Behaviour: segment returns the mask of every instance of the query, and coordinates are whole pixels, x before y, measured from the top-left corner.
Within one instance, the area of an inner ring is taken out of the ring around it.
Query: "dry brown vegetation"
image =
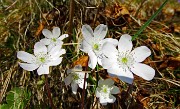
[[[25,108],[28,109],[51,109],[51,107],[45,86],[45,76],[38,76],[36,71],[30,72],[24,70],[17,65],[19,61],[16,56],[17,51],[22,50],[32,53],[33,47],[36,42],[43,37],[44,37],[41,32],[44,28],[52,29],[52,27],[57,26],[61,28],[62,33],[67,33],[71,36],[65,41],[64,48],[68,51],[63,57],[63,61],[59,66],[51,68],[48,76],[48,80],[54,106],[58,109],[62,109],[81,108],[82,89],[78,89],[77,95],[72,94],[70,86],[65,86],[63,80],[66,75],[66,70],[72,67],[76,64],[87,62],[87,55],[78,50],[78,44],[82,39],[81,28],[83,24],[89,24],[93,28],[102,23],[108,25],[108,35],[105,37],[110,37],[119,39],[121,35],[127,33],[133,36],[139,29],[160,6],[162,4],[162,0],[157,0],[153,1],[149,0],[118,0],[114,1],[108,0],[83,0],[74,0],[74,8],[71,15],[72,19],[72,24],[69,20],[70,6],[70,0],[59,1],[57,0],[1,0],[0,3],[0,103],[2,104],[6,103],[6,97],[11,88],[18,87],[28,90],[32,94]],[[169,1],[160,13],[143,32],[139,35],[137,39],[133,41],[134,47],[145,45],[151,49],[152,53],[151,57],[147,58],[144,62],[152,67],[156,70],[156,75],[152,81],[146,81],[139,77],[135,76],[134,82],[129,91],[128,96],[125,96],[128,88],[128,84],[122,82],[116,78],[112,78],[116,81],[116,85],[120,88],[121,93],[115,96],[117,99],[115,103],[102,106],[92,93],[93,88],[89,87],[88,88],[85,99],[85,108],[90,109],[94,108],[105,109],[113,108],[114,109],[144,109],[142,108],[151,109],[180,109],[180,30],[180,4],[175,0],[169,0]],[[101,78],[110,78],[105,70],[101,69],[98,72]],[[92,71],[92,76],[95,76],[96,71]]]

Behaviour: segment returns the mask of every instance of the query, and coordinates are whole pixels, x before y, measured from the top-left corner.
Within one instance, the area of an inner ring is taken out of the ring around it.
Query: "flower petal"
[[[48,52],[52,50],[51,49],[55,46],[57,45],[54,43],[50,43],[47,48]]]
[[[23,61],[28,63],[32,63],[34,62],[32,61],[36,59],[34,55],[28,53],[23,51],[18,51],[17,54],[17,58],[18,58]]]
[[[107,25],[101,24],[97,26],[94,31],[94,36],[95,38],[100,40],[104,39],[107,33],[108,29]]]
[[[102,59],[101,58],[97,58],[98,64],[102,66]]]
[[[103,81],[103,84],[110,86],[114,84],[114,81],[111,79],[107,79]]]
[[[118,46],[118,51],[121,52],[130,52],[132,49],[133,45],[132,44],[132,40],[131,42],[132,37],[130,35],[126,34],[125,34],[123,35],[122,35],[119,41]]]
[[[124,69],[117,67],[119,66],[114,66],[111,68],[107,69],[107,72],[112,76],[118,76],[119,79],[130,84],[132,84],[133,80],[134,76],[133,78],[133,74],[128,70],[130,69],[122,70]]]
[[[110,95],[108,101],[108,103],[114,103],[116,99],[113,95]]]
[[[115,58],[103,58],[101,62],[102,62],[102,66],[104,69],[108,69],[112,67],[113,66],[118,66],[117,61]]]
[[[109,43],[105,43],[102,48],[102,51],[105,56],[109,58],[116,58],[118,54],[118,51],[115,46]]]
[[[88,25],[83,25],[82,28],[82,33],[85,40],[90,44],[91,44],[93,37],[93,32],[92,28]]]
[[[107,43],[110,43],[114,45],[115,46],[119,45],[118,44],[118,40],[116,39],[108,38],[106,38],[102,40],[103,45],[104,44]]]
[[[52,60],[46,64],[50,65],[48,66],[55,66],[59,65],[62,61],[62,57],[59,57],[61,58],[57,58],[56,60]]]
[[[89,59],[88,66],[92,69],[94,69],[96,67],[97,63],[97,57],[93,51],[89,51],[88,53]]]
[[[63,40],[63,39],[68,37],[68,34],[64,34],[62,35],[57,39]]]
[[[49,45],[51,43],[51,39],[45,38],[41,39],[40,42],[41,42],[45,45]]]
[[[72,81],[72,77],[70,73],[64,80],[65,84],[65,85],[69,85]]]
[[[80,48],[80,50],[86,53],[88,53],[89,50],[92,50],[92,48],[90,44],[85,40],[84,39],[81,43]]]
[[[77,84],[73,82],[72,84],[71,82],[72,91],[75,95],[77,93],[78,85]]]
[[[134,59],[136,62],[140,62],[144,61],[147,57],[151,55],[151,52],[149,48],[145,46],[141,46],[136,48],[130,53],[133,55]]]
[[[47,74],[49,74],[49,66],[47,65],[41,65],[37,70],[38,75]]]
[[[53,38],[53,34],[51,33],[52,32],[47,29],[43,29],[42,32],[42,33],[45,37],[50,39]]]
[[[58,38],[59,37],[61,32],[59,27],[54,27],[52,33],[54,38]]]
[[[39,42],[38,42],[34,45],[34,52],[35,56],[39,54],[40,53],[47,54],[47,48],[43,43]]]
[[[155,70],[151,67],[147,65],[140,63],[136,63],[133,65],[134,66],[130,68],[133,73],[141,77],[146,80],[152,80],[155,75]]]
[[[116,94],[120,93],[120,91],[118,87],[117,86],[113,86],[113,89],[111,90],[111,94]]]
[[[19,63],[19,64],[23,69],[28,71],[32,71],[38,68],[39,66],[35,64],[22,63]]]

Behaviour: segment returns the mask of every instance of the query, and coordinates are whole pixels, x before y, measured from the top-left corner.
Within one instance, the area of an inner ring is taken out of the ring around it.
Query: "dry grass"
[[[31,98],[26,107],[28,109],[48,109],[50,107],[45,87],[45,77],[37,75],[36,71],[32,72],[27,72],[18,66],[18,60],[16,57],[16,52],[20,50],[24,50],[31,53],[35,42],[42,38],[41,30],[44,28],[52,29],[53,26],[57,26],[61,28],[62,33],[68,33],[68,24],[69,20],[68,16],[69,10],[69,1],[41,0],[1,0],[0,7],[0,76],[0,88],[1,86],[0,100],[0,104],[7,103],[5,98],[8,92],[14,87],[22,87],[29,90],[32,94]],[[87,108],[95,108],[108,109],[112,107],[115,109],[119,108],[140,109],[144,108],[151,109],[167,109],[180,108],[180,89],[179,74],[180,70],[179,66],[180,60],[179,58],[180,54],[180,31],[177,25],[180,25],[180,21],[178,19],[178,13],[180,13],[179,4],[172,0],[162,12],[134,42],[134,46],[147,45],[152,51],[152,56],[144,61],[155,69],[156,69],[156,77],[151,81],[145,81],[139,77],[135,77],[135,80],[129,95],[125,102],[123,96],[128,87],[128,85],[120,81],[115,84],[120,88],[121,92],[120,94],[116,96],[117,100],[114,104],[109,104],[105,106],[100,105],[95,96],[90,95],[92,88],[90,85],[88,88],[88,94],[85,99],[86,99],[85,104]],[[73,33],[71,38],[67,40],[64,46],[67,50],[67,54],[64,57],[62,64],[56,67],[51,68],[51,72],[48,76],[48,80],[53,99],[54,104],[57,108],[61,109],[80,108],[81,100],[81,94],[82,90],[78,89],[79,93],[77,95],[73,95],[69,86],[65,86],[63,80],[66,75],[66,70],[72,67],[72,63],[82,55],[86,55],[79,51],[78,44],[82,39],[81,26],[86,23],[94,27],[100,23],[108,24],[109,31],[107,37],[110,37],[118,39],[122,34],[127,33],[133,35],[148,18],[157,10],[161,3],[160,0],[153,2],[148,0],[143,3],[138,0],[134,0],[133,2],[125,1],[124,3],[118,2],[120,7],[124,5],[130,14],[118,15],[117,11],[112,12],[106,7],[110,7],[115,4],[112,2],[103,2],[97,1],[93,3],[88,2],[83,2],[83,0],[75,0],[75,7],[73,21]],[[107,78],[106,71],[100,70],[98,72],[102,78]],[[113,18],[108,16],[108,14],[116,14],[117,16]],[[167,8],[175,10],[171,12],[167,12]]]

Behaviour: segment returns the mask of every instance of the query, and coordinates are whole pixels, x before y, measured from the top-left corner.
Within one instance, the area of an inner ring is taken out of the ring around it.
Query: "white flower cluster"
[[[18,51],[17,54],[17,58],[18,58],[26,63],[19,63],[20,66],[24,69],[28,71],[32,71],[36,69],[37,69],[37,71],[38,75],[47,74],[49,74],[49,67],[52,66],[56,66],[60,64],[62,60],[62,59],[61,55],[66,53],[65,49],[62,49],[62,44],[64,43],[61,41],[69,35],[65,34],[64,34],[60,36],[60,28],[56,27],[54,27],[52,32],[46,29],[43,29],[42,34],[47,38],[42,39],[34,45],[34,55],[23,51]]]
[[[100,65],[105,69],[107,69],[107,71],[110,75],[119,77],[119,79],[130,84],[132,84],[134,78],[133,73],[147,80],[152,80],[155,74],[155,70],[149,66],[142,63],[147,57],[151,55],[151,52],[149,48],[145,46],[136,47],[133,51],[132,37],[127,34],[122,35],[119,41],[115,39],[109,38],[105,38],[108,30],[107,25],[101,24],[96,27],[94,31],[92,29],[89,25],[82,25],[82,33],[84,38],[81,43],[80,50],[88,54],[89,58],[88,66],[92,69],[94,69],[98,63]],[[34,55],[23,51],[17,51],[17,57],[25,63],[18,63],[22,68],[28,71],[32,71],[37,69],[37,73],[40,75],[45,74],[49,74],[49,66],[55,66],[59,65],[62,61],[61,55],[66,53],[65,49],[62,49],[63,39],[69,36],[66,33],[60,36],[61,32],[59,27],[54,27],[52,32],[44,28],[42,32],[45,37],[38,42],[34,46]],[[104,80],[98,80],[98,85],[96,89],[96,97],[99,98],[101,104],[104,105],[115,102],[116,98],[111,94],[117,94],[120,92],[118,87],[114,86],[114,81],[110,79]],[[68,76],[64,79],[65,85],[71,85],[73,94],[77,93],[78,86],[83,89],[83,86],[86,90],[87,86],[87,81],[83,81],[90,76],[87,74],[85,78],[85,73],[82,69],[82,66],[78,65],[73,68],[68,70],[67,69]]]

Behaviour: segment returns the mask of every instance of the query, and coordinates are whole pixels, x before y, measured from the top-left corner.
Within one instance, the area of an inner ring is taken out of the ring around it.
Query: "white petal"
[[[63,42],[62,40],[58,39],[57,40],[55,44],[56,45],[57,45],[61,48],[62,48]]]
[[[39,41],[41,42],[45,45],[49,45],[51,41],[51,39],[44,38]]]
[[[111,79],[107,79],[103,81],[103,84],[108,85],[110,86],[114,84],[114,81]]]
[[[98,64],[102,66],[102,59],[101,58],[97,58]]]
[[[68,37],[68,34],[64,34],[62,35],[57,39],[63,40],[63,39]]]
[[[53,38],[53,34],[51,33],[52,32],[47,29],[43,29],[42,32],[45,37],[50,39]]]
[[[110,95],[108,101],[108,103],[114,103],[116,99],[113,95]]]
[[[105,35],[106,36],[108,29],[107,25],[101,24],[97,26],[94,31],[94,36],[95,38],[100,40],[104,39]]]
[[[124,69],[117,67],[119,66],[114,66],[111,68],[107,69],[107,72],[112,76],[118,76],[119,79],[130,84],[132,84],[133,80],[133,74],[128,70],[130,69],[122,70]]]
[[[130,52],[132,49],[133,45],[132,44],[132,40],[131,42],[132,37],[130,35],[126,34],[125,34],[123,35],[122,35],[119,41],[118,46],[118,51],[121,52]]]
[[[47,54],[47,48],[43,43],[39,42],[38,42],[34,45],[34,52],[35,56],[39,54],[40,53]]]
[[[99,99],[101,104],[103,105],[107,105],[107,99],[106,99],[102,96],[101,95]]]
[[[57,58],[56,60],[52,60],[46,64],[50,65],[48,66],[55,66],[59,65],[62,61],[62,57],[59,57],[61,58]]]
[[[89,59],[88,66],[92,69],[94,69],[96,67],[97,63],[97,57],[93,51],[89,51],[88,53]]]
[[[80,65],[76,65],[74,68],[74,70],[81,71],[82,71],[82,66]]]
[[[32,63],[34,62],[32,61],[36,59],[34,55],[28,53],[23,51],[18,51],[17,54],[17,58],[18,58],[23,61],[28,63]]]
[[[152,80],[155,75],[155,70],[151,67],[147,65],[140,63],[136,63],[132,66],[134,67],[131,67],[131,71],[135,74],[141,77],[146,80]]]
[[[88,25],[83,25],[82,28],[82,33],[85,40],[89,43],[91,43],[93,38],[93,32],[92,28]]]
[[[99,90],[100,90],[97,86],[95,94],[97,98],[98,97],[99,99],[100,95]]]
[[[71,83],[72,91],[75,95],[77,92],[78,85],[75,83]]]
[[[54,38],[58,38],[59,37],[61,32],[59,27],[54,27],[52,33]]]
[[[88,53],[89,50],[92,50],[92,46],[85,40],[84,39],[81,43],[80,48],[80,50],[86,53]]]
[[[72,72],[72,69],[68,69],[67,71],[67,75],[68,74]]]
[[[120,91],[118,87],[117,86],[113,86],[113,89],[111,90],[111,94],[116,94],[120,93]]]
[[[105,43],[102,48],[102,51],[105,56],[109,58],[117,58],[118,52],[118,51],[115,46],[109,43]]]
[[[23,69],[28,71],[32,71],[38,68],[39,66],[35,64],[22,63],[19,63],[19,64]]]
[[[117,59],[116,59],[112,57],[113,58],[103,58],[102,61],[102,66],[104,69],[108,69],[112,67],[113,66],[118,66],[117,61]]]
[[[50,55],[52,56],[50,56],[52,60],[54,60],[58,59],[61,55],[66,53],[65,49],[62,49],[62,50],[55,52],[53,52],[55,53]]]
[[[118,40],[116,39],[108,38],[106,38],[102,40],[103,45],[104,44],[107,43],[110,43],[114,45],[115,46],[119,45],[118,44]]]
[[[52,48],[56,46],[56,44],[51,42],[48,46],[47,48],[48,52],[51,51]]]
[[[83,89],[84,83],[84,79],[85,73],[83,72],[78,72],[80,79],[78,80],[78,84],[81,89]],[[86,80],[85,85],[85,90],[87,88],[87,78]],[[88,79],[88,74],[86,74],[86,79],[87,77]]]
[[[49,74],[49,66],[47,65],[41,65],[37,70],[38,75],[47,74]]]
[[[64,79],[65,85],[69,85],[72,81],[72,76],[70,74]]]
[[[130,53],[133,55],[134,59],[136,62],[140,62],[144,61],[147,57],[151,55],[151,52],[149,48],[145,46],[141,46],[136,48]]]

